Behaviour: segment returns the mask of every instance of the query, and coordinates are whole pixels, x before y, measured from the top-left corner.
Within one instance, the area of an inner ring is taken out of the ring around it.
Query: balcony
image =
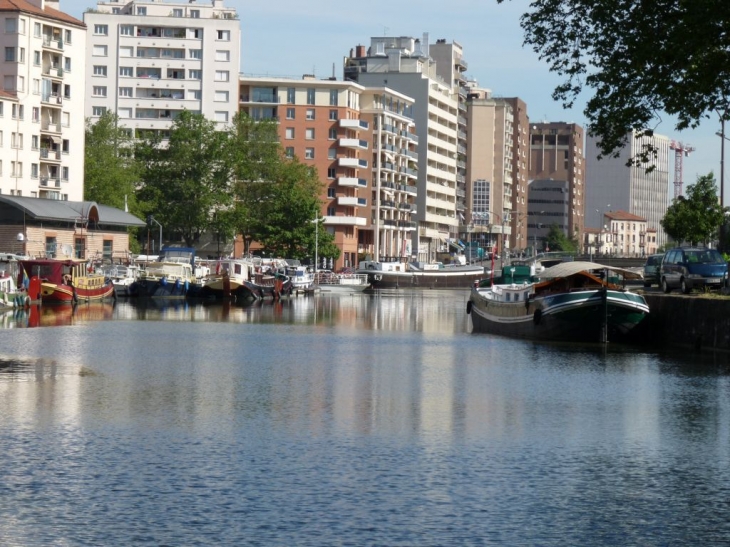
[[[345,128],[359,130],[366,130],[370,128],[368,122],[363,121],[356,119],[340,119],[339,124],[341,128]]]
[[[350,216],[324,216],[324,226],[367,226],[367,221],[364,217]]]
[[[419,139],[417,134],[411,133],[407,131],[402,131],[400,135],[410,140],[416,144],[418,144]]]
[[[43,121],[41,124],[41,132],[61,133],[62,129],[60,123],[55,123],[51,121]]]
[[[62,79],[64,72],[63,68],[59,66],[49,66],[42,70],[42,75],[50,77],[56,79]]]
[[[45,48],[63,51],[63,40],[59,38],[56,38],[48,36],[43,36],[43,47]]]
[[[411,221],[399,220],[398,222],[397,220],[398,226],[399,228],[403,228],[407,230],[415,230],[417,227],[417,223],[413,221]]]
[[[338,177],[338,185],[344,187],[367,187],[367,180],[365,179],[353,177]]]
[[[337,204],[343,206],[351,206],[355,207],[360,206],[367,206],[367,200],[363,198],[353,197],[337,197]]]
[[[259,104],[263,103],[268,104],[279,104],[280,100],[278,96],[273,94],[269,95],[260,95],[257,94],[253,95],[243,95],[239,98],[241,103],[252,103]]]
[[[406,202],[400,202],[402,203],[398,203],[397,205],[400,210],[403,210],[410,211],[412,208],[411,204]]]
[[[42,94],[41,99],[42,103],[48,105],[54,106],[58,106],[62,105],[63,101],[62,96],[57,93],[51,92]]]
[[[346,138],[340,138],[337,144],[341,147],[351,148],[355,149],[368,150],[368,141],[360,139]]]
[[[355,158],[338,158],[338,166],[342,167],[359,168],[367,168],[368,164],[367,160]]]
[[[61,182],[60,178],[56,178],[47,176],[40,176],[40,187],[52,187],[61,188]]]
[[[402,191],[415,196],[417,193],[417,187],[414,185],[402,185],[398,188]]]
[[[61,161],[61,150],[54,150],[46,148],[40,148],[40,159],[44,161]]]
[[[396,208],[396,204],[394,201],[386,200],[381,200],[380,205],[381,208]]]

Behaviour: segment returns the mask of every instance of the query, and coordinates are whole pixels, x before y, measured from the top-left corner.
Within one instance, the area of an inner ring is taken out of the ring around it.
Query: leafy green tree
[[[674,199],[660,223],[668,235],[674,240],[680,243],[685,242],[692,244],[706,244],[715,237],[729,208],[722,208],[718,200],[714,176],[711,172],[710,174],[698,177],[697,182],[687,188],[687,197],[682,196]]]
[[[526,42],[564,81],[553,91],[553,97],[570,108],[586,87],[593,91],[585,110],[591,133],[599,137],[603,155],[615,154],[624,145],[631,130],[652,134],[652,128],[661,120],[659,113],[664,112],[677,118],[676,130],[698,127],[702,119],[717,114],[727,120],[730,91],[730,33],[730,3],[716,0],[654,0],[650,2],[631,0],[534,0],[521,20]],[[633,161],[647,161],[654,150],[646,149]]]
[[[576,252],[576,243],[565,235],[562,229],[556,224],[552,224],[545,239],[546,246],[552,251]]]
[[[227,133],[216,130],[215,123],[198,114],[183,111],[173,122],[167,144],[158,135],[146,139],[137,146],[137,157],[143,164],[142,186],[139,196],[145,203],[148,210],[169,234],[175,233],[182,237],[188,246],[192,246],[202,233],[214,226],[217,211],[231,204],[231,194],[228,187],[230,166],[226,151]]]
[[[318,237],[319,256],[338,258],[339,250],[332,243],[332,235],[320,227],[316,227],[314,220],[320,217],[320,204],[319,197],[322,186],[315,169],[305,165],[294,159],[283,159],[274,181],[260,187],[258,208],[252,224],[252,232],[257,240],[272,254],[299,259],[314,256],[315,240],[315,231]]]
[[[118,116],[108,110],[93,124],[90,119],[86,119],[85,144],[85,166],[84,199],[124,210],[126,204],[131,212],[139,214],[136,199],[137,185],[140,179],[140,167],[134,156],[133,140],[128,131],[118,125]]]

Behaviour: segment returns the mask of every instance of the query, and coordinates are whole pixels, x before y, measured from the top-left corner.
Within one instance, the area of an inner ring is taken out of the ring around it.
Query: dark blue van
[[[694,247],[672,249],[666,253],[660,267],[661,286],[665,293],[669,293],[673,289],[679,289],[686,294],[695,288],[705,287],[718,289],[727,285],[728,275],[728,265],[721,253],[715,249]]]

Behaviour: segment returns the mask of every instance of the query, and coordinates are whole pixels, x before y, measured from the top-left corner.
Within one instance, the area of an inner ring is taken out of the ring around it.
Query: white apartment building
[[[0,36],[2,87],[0,91],[0,193],[18,196],[77,201],[83,200],[84,167],[84,93],[85,67],[82,60],[86,45],[86,29],[82,22],[60,11],[58,2],[45,0],[15,0],[11,2],[0,2]]]
[[[98,2],[96,9],[85,13],[84,20],[88,27],[88,45],[85,58],[89,69],[86,84],[86,116],[93,120],[109,110],[116,112],[124,126],[133,130],[136,137],[141,137],[151,131],[165,135],[175,118],[185,109],[200,114],[223,125],[230,123],[238,108],[238,76],[240,61],[240,27],[236,10],[223,7],[223,0],[213,0],[211,4],[198,3],[194,0],[185,3],[135,0],[124,2]]]
[[[423,40],[407,37],[373,37],[367,53],[364,46],[357,46],[345,60],[344,77],[368,87],[387,87],[414,99],[413,117],[418,137],[417,151],[419,162],[417,185],[418,189],[416,201],[418,229],[414,236],[413,253],[420,262],[433,262],[437,252],[448,250],[449,239],[458,237],[459,219],[457,215],[457,170],[458,92],[453,89],[452,82],[447,82],[437,75],[435,61],[429,56],[428,35],[424,34]]]
[[[586,224],[593,227],[600,227],[605,213],[609,211],[624,211],[647,220],[647,229],[656,230],[658,247],[664,245],[668,239],[660,223],[666,212],[670,199],[669,167],[670,141],[668,137],[656,134],[652,137],[635,138],[633,134],[628,136],[627,145],[619,151],[619,157],[605,157],[599,160],[598,156],[600,152],[595,138],[589,135],[586,141]],[[648,173],[645,166],[627,166],[629,159],[640,153],[644,144],[652,144],[657,150],[657,157],[652,163],[654,170]]]

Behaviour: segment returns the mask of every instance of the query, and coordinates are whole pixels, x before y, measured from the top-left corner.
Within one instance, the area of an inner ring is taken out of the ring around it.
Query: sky
[[[461,44],[468,66],[467,77],[490,89],[495,97],[519,97],[526,102],[530,121],[560,121],[577,123],[585,128],[584,103],[577,103],[572,110],[566,110],[551,98],[552,91],[561,81],[531,49],[523,46],[523,32],[519,25],[520,16],[528,10],[529,0],[510,0],[498,5],[497,0],[421,0],[417,2],[401,2],[378,0],[355,4],[334,0],[282,0],[245,2],[241,0],[224,0],[224,5],[237,9],[241,25],[241,72],[253,76],[277,76],[299,78],[305,74],[342,79],[342,61],[356,45],[369,46],[370,38],[376,36],[410,36],[420,38],[428,32],[430,44],[441,38]],[[683,179],[685,188],[699,177],[713,171],[719,186],[721,155],[720,125],[716,117],[705,120],[699,128],[680,133],[674,130],[673,120],[666,116],[654,131],[686,145],[695,147],[695,151],[683,159]],[[61,10],[81,19],[85,10],[96,5],[88,0],[60,0]],[[673,195],[674,157],[672,153],[669,166],[670,194]],[[725,181],[725,204],[730,203],[729,182]],[[730,141],[726,151],[730,159]],[[726,170],[726,179],[730,178],[730,170]]]

